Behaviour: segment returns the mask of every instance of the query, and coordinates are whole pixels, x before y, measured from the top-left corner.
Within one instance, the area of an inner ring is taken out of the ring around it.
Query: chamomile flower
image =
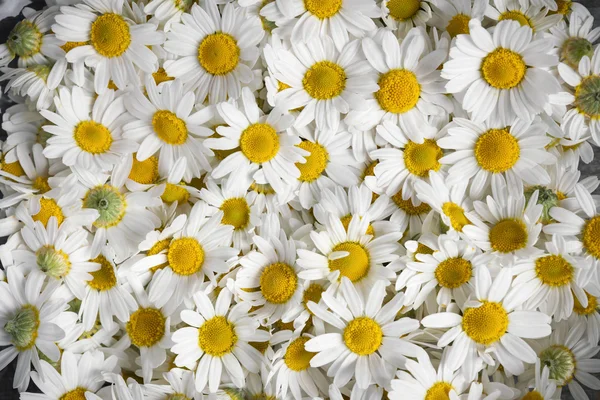
[[[41,110],[42,115],[55,125],[43,125],[44,130],[53,135],[48,141],[43,153],[48,159],[61,158],[65,165],[76,168],[90,170],[110,171],[122,155],[132,153],[137,149],[137,143],[122,137],[123,133],[123,123],[130,118],[125,108],[123,96],[117,95],[111,90],[93,99],[82,89],[76,86],[70,90],[64,87],[60,89],[59,94],[55,99],[57,111]]]
[[[404,37],[411,28],[415,26],[424,27],[432,16],[432,10],[431,5],[432,1],[428,0],[382,0],[380,4],[383,14],[383,19],[386,25],[394,31],[400,37]]]
[[[275,107],[287,110],[302,108],[295,121],[295,127],[304,127],[314,120],[318,129],[338,130],[341,114],[346,114],[351,110],[365,109],[364,99],[378,89],[376,72],[370,66],[360,48],[360,41],[354,40],[348,43],[339,51],[335,48],[332,38],[324,37],[306,42],[293,43],[290,50],[268,46],[264,50],[276,53],[268,66],[277,81],[285,84],[286,88],[275,95]]]
[[[550,183],[550,177],[542,166],[551,164],[556,161],[555,157],[543,148],[552,141],[546,134],[546,126],[540,121],[527,122],[519,119],[512,121],[509,126],[493,125],[455,117],[452,124],[448,129],[448,134],[437,142],[442,149],[451,149],[455,151],[446,155],[439,160],[440,163],[450,165],[447,184],[453,185],[464,180],[470,179],[469,195],[472,199],[479,199],[489,189],[494,179],[504,176],[508,182],[523,182],[530,185],[546,184]]]
[[[383,307],[386,282],[381,280],[375,282],[369,291],[361,295],[348,278],[344,277],[341,283],[341,298],[336,298],[330,293],[323,293],[324,306],[310,302],[309,307],[313,313],[334,328],[334,332],[319,334],[305,343],[304,347],[307,352],[317,353],[310,361],[311,367],[318,367],[332,363],[328,369],[328,376],[333,377],[333,384],[338,387],[344,387],[353,375],[359,388],[366,389],[373,382],[385,388],[392,376],[393,367],[397,368],[404,367],[407,357],[423,357],[426,353],[420,347],[401,337],[418,329],[419,325],[418,321],[410,318],[395,319],[403,304],[403,294],[399,293]],[[325,309],[326,304],[334,313]]]
[[[53,99],[56,94],[56,89],[62,80],[62,74],[64,70],[60,71],[57,69],[54,74],[50,76],[53,70],[52,65],[40,64],[35,64],[27,67],[10,69],[11,68],[1,68],[2,75],[1,81],[8,80],[5,87],[5,91],[10,91],[21,96],[26,97],[35,104],[37,110],[47,109],[51,106]],[[66,69],[66,62],[64,66]]]
[[[362,219],[357,215],[352,217],[346,229],[341,221],[331,215],[325,229],[321,232],[311,231],[310,236],[317,250],[298,249],[298,265],[303,269],[298,275],[301,279],[311,280],[328,279],[332,284],[330,288],[337,289],[344,276],[366,293],[377,280],[384,280],[388,282],[395,277],[394,272],[382,264],[393,261],[399,257],[400,246],[398,242],[402,235],[400,232],[391,232],[373,239],[373,236],[367,233],[369,223],[367,219]]]
[[[453,38],[461,34],[470,34],[469,23],[471,19],[477,19],[481,21],[483,18],[488,4],[486,0],[475,0],[472,5],[471,2],[461,1],[455,2],[447,0],[439,0],[432,4],[434,12],[432,18],[428,23],[436,27],[441,31],[445,31]]]
[[[555,381],[550,379],[550,370],[547,365],[543,365],[538,357],[535,363],[535,377],[531,385],[526,386],[524,392],[525,392],[524,399],[533,399],[537,398],[541,400],[557,400],[560,396],[556,393],[557,385]]]
[[[175,162],[182,158],[186,158],[187,167],[183,176],[188,183],[194,177],[199,177],[201,173],[211,169],[207,156],[213,155],[202,143],[202,139],[211,135],[211,130],[202,125],[211,118],[212,112],[211,108],[200,107],[194,112],[196,97],[193,92],[189,91],[182,87],[182,81],[178,80],[164,84],[160,92],[153,78],[147,78],[145,83],[146,97],[138,87],[129,92],[125,100],[125,106],[133,116],[135,120],[123,125],[123,131],[126,138],[140,143],[136,156],[136,161],[150,164],[157,160],[159,175],[164,176],[168,175]]]
[[[180,58],[165,62],[164,67],[167,74],[179,79],[195,92],[198,100],[203,101],[208,97],[209,103],[214,104],[231,98],[235,99],[240,96],[242,87],[250,85],[254,77],[252,69],[257,60],[259,54],[257,46],[264,34],[259,18],[255,17],[245,17],[242,9],[231,3],[226,4],[221,14],[214,0],[207,0],[202,7],[195,3],[191,9],[191,14],[183,14],[181,23],[171,24],[171,31],[167,33],[167,40],[164,45],[164,49]]]
[[[495,365],[491,354],[495,355],[505,370],[512,374],[521,374],[524,370],[524,363],[535,363],[536,353],[522,338],[540,339],[551,334],[550,317],[538,311],[514,310],[528,300],[529,294],[515,289],[509,291],[511,282],[511,269],[502,269],[493,281],[487,268],[477,268],[475,272],[475,284],[474,299],[466,303],[462,315],[446,312],[431,314],[423,318],[421,322],[426,328],[450,328],[437,342],[442,348],[454,341],[448,355],[448,363],[455,369],[462,365],[469,377],[475,369],[476,355],[487,364]]]
[[[549,96],[559,92],[560,86],[556,78],[545,69],[556,64],[556,56],[549,55],[553,43],[535,35],[529,26],[521,26],[515,21],[500,21],[495,27],[492,33],[482,27],[480,21],[472,19],[469,25],[470,35],[459,35],[450,53],[450,60],[444,63],[442,77],[449,80],[446,86],[448,92],[462,95],[462,106],[466,111],[471,112],[474,120],[481,122],[491,117],[496,120],[511,122],[517,116],[524,120],[530,120],[532,115],[539,114],[549,102]]]
[[[377,83],[379,87],[367,101],[363,110],[351,110],[344,121],[360,130],[367,130],[379,125],[383,121],[388,121],[410,133],[415,141],[421,130],[427,130],[426,123],[427,116],[434,114],[443,114],[452,111],[452,103],[444,94],[443,81],[439,76],[438,68],[446,58],[446,51],[439,49],[430,51],[427,35],[420,29],[412,29],[401,42],[389,31],[384,30],[373,38],[362,39],[362,49],[369,63],[378,74]]]
[[[169,31],[172,24],[180,22],[181,18],[184,13],[189,13],[191,6],[195,3],[191,0],[150,0],[144,7],[144,12],[159,20],[166,33]]]
[[[247,343],[267,341],[269,332],[257,329],[256,321],[249,318],[247,314],[250,308],[250,304],[242,302],[231,307],[232,297],[231,292],[226,288],[222,288],[214,304],[203,291],[198,291],[193,298],[198,311],[188,310],[183,311],[181,315],[184,322],[190,326],[177,330],[173,335],[174,345],[171,350],[176,354],[175,364],[179,366],[185,366],[196,371],[195,385],[197,391],[202,392],[206,387],[212,394],[217,391],[223,375],[228,376],[232,383],[239,388],[243,387],[245,379],[242,367],[246,370],[256,374],[259,370],[260,353]]]
[[[486,16],[497,21],[511,20],[516,21],[522,26],[530,27],[535,32],[545,32],[562,20],[562,15],[555,13],[550,14],[548,8],[537,5],[533,5],[531,0],[522,0],[518,1],[510,0],[493,0],[492,4],[489,5],[486,10]]]
[[[147,46],[158,45],[162,44],[165,38],[165,33],[156,30],[156,25],[152,23],[146,23],[138,24],[124,15],[124,0],[111,0],[101,3],[89,0],[84,3],[74,6],[60,7],[60,13],[55,17],[56,23],[51,27],[58,39],[70,42],[85,42],[86,44],[74,48],[65,55],[68,62],[75,63],[83,59],[86,64],[94,69],[94,87],[96,92],[102,94],[107,90],[110,80],[118,89],[124,89],[129,85],[138,86],[139,78],[136,68],[146,73],[153,73],[157,68],[157,57]]]
[[[577,69],[581,60],[584,56],[593,57],[594,51],[593,46],[600,36],[600,28],[593,28],[594,18],[586,14],[576,12],[571,14],[568,24],[564,21],[550,29],[551,38],[554,42],[555,46],[560,50],[560,61],[568,65],[573,69]]]

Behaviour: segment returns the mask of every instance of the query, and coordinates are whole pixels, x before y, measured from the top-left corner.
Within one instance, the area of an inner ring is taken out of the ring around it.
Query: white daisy
[[[560,50],[560,61],[565,63],[574,69],[577,69],[583,56],[593,57],[594,50],[593,46],[600,36],[600,27],[593,28],[594,18],[585,13],[573,12],[569,18],[569,22],[563,21],[556,26],[550,28],[550,34],[555,46]]]
[[[486,9],[488,5],[488,1],[484,0],[468,1],[461,0],[461,1],[439,0],[432,4],[434,13],[431,19],[428,23],[436,27],[441,31],[445,31],[453,38],[461,34],[470,34],[469,23],[471,19],[483,20]]]
[[[61,83],[66,66],[66,61],[55,69],[52,65],[40,64],[36,64],[21,68],[1,68],[3,74],[0,80],[4,81],[8,80],[5,87],[5,90],[27,98],[30,101],[34,102],[37,110],[46,109],[50,107],[58,86]]]
[[[250,85],[254,77],[253,67],[259,55],[257,46],[264,34],[259,18],[245,16],[242,9],[229,2],[220,13],[214,0],[207,0],[202,7],[195,3],[191,9],[191,14],[182,14],[182,23],[173,23],[167,35],[167,40],[164,45],[165,50],[178,56],[180,59],[164,62],[164,68],[168,75],[179,79],[195,92],[198,100],[203,101],[208,97],[209,103],[214,104],[231,98],[236,99],[241,95],[241,87]]]
[[[184,13],[189,13],[191,6],[195,3],[191,0],[150,0],[144,7],[144,11],[145,13],[154,17],[160,22],[165,32],[169,31],[172,24],[180,22],[181,18]]]
[[[431,6],[434,2],[430,0],[381,0],[380,4],[383,14],[383,19],[386,25],[394,31],[398,37],[404,37],[414,26],[425,27],[427,23],[432,16],[432,10]]]
[[[488,5],[485,15],[489,18],[497,21],[510,20],[516,21],[522,26],[528,26],[535,32],[543,32],[548,30],[562,20],[562,15],[557,13],[549,13],[549,9],[540,5],[534,5],[532,0],[519,0],[518,2],[513,0],[493,0],[492,4]]]

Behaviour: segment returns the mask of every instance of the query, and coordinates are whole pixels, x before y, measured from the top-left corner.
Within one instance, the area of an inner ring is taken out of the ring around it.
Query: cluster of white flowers
[[[579,163],[591,163],[600,137],[600,31],[586,7],[567,0],[48,0],[45,10],[26,9],[0,50],[0,78],[14,104],[1,116],[6,138],[0,145],[0,263],[0,370],[16,359],[14,385],[23,400],[349,399],[354,400],[556,400],[567,390],[578,400],[587,400],[586,389],[600,390],[600,360],[594,358],[600,347],[600,201],[590,194],[600,185],[598,177],[581,178]]]

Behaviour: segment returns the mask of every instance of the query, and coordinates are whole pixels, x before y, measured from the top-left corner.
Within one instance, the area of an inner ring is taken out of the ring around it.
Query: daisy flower
[[[104,354],[100,351],[87,352],[79,357],[70,352],[66,351],[62,353],[59,371],[44,360],[40,361],[42,373],[32,372],[31,377],[36,386],[41,390],[42,394],[25,392],[20,395],[23,400],[35,400],[77,399],[102,400],[96,393],[104,384],[102,373],[109,373],[113,371],[117,363],[116,357],[112,356],[105,359]]]
[[[292,43],[306,42],[324,35],[332,38],[337,49],[341,50],[351,37],[362,37],[369,31],[375,30],[376,26],[372,19],[380,17],[381,12],[376,5],[374,0],[334,0],[326,2],[315,0],[275,0],[276,5],[286,19],[299,18],[294,21],[290,39]],[[279,25],[278,21],[274,21]]]
[[[380,4],[382,10],[384,23],[394,31],[398,37],[404,37],[414,26],[425,27],[432,16],[432,5],[433,1],[427,0],[382,0]]]
[[[3,81],[8,80],[5,87],[5,91],[11,91],[16,94],[27,98],[34,103],[37,110],[47,109],[51,106],[53,99],[56,94],[56,89],[62,80],[66,64],[65,62],[62,70],[58,69],[54,69],[52,65],[42,64],[31,65],[24,68],[4,68],[0,69],[3,74],[0,80]]]
[[[472,199],[479,199],[489,188],[494,179],[503,176],[510,182],[524,182],[530,185],[546,184],[550,183],[550,178],[547,172],[542,166],[551,164],[556,161],[555,157],[544,149],[552,141],[546,134],[546,125],[539,121],[528,122],[518,119],[506,126],[493,125],[489,123],[481,123],[461,118],[455,118],[446,136],[438,140],[438,144],[441,148],[455,150],[439,159],[439,163],[450,165],[447,182],[450,186],[470,179],[469,195]]]
[[[432,4],[434,13],[431,19],[428,23],[436,27],[441,31],[445,31],[453,38],[461,34],[470,34],[469,23],[471,19],[483,20],[484,15],[489,2],[485,0],[477,0],[472,3],[469,1],[461,1],[455,2],[448,0],[439,0]]]
[[[294,132],[285,132],[292,126],[294,119],[290,114],[283,115],[278,109],[273,110],[267,115],[263,114],[257,104],[255,98],[250,89],[244,88],[242,92],[241,104],[239,108],[228,102],[220,103],[216,108],[220,116],[225,120],[226,126],[219,126],[216,130],[221,137],[205,139],[205,146],[215,150],[227,150],[232,152],[219,163],[211,173],[213,178],[219,179],[228,175],[236,170],[249,170],[258,185],[268,184],[278,194],[286,193],[286,187],[294,185],[296,179],[300,176],[300,172],[294,164],[303,161],[308,152],[295,146],[301,142]]]
[[[174,363],[178,366],[183,366],[196,371],[195,387],[197,391],[201,392],[207,387],[211,393],[216,393],[224,373],[236,387],[243,388],[245,383],[244,370],[254,373],[258,373],[261,356],[257,350],[247,343],[268,341],[268,332],[257,329],[257,322],[247,316],[251,304],[242,302],[231,307],[232,295],[228,288],[224,288],[220,292],[214,304],[203,291],[198,291],[193,297],[197,310],[182,310],[181,317],[188,326],[177,330],[173,335],[174,345],[171,350],[177,355]]]
[[[310,361],[310,365],[315,368],[331,363],[326,374],[333,379],[333,384],[338,387],[344,387],[353,375],[359,388],[366,389],[373,382],[386,388],[392,376],[394,368],[403,368],[408,357],[423,357],[427,355],[422,348],[401,337],[417,330],[419,326],[418,321],[410,318],[395,319],[403,304],[403,294],[399,293],[383,306],[386,282],[382,280],[376,281],[368,293],[361,295],[347,277],[341,281],[341,298],[336,298],[328,292],[323,294],[324,306],[310,302],[309,307],[316,316],[334,327],[334,332],[319,334],[305,343],[304,347],[307,352],[317,353]],[[325,305],[334,312],[326,310]]]
[[[61,7],[60,12],[55,18],[56,23],[52,25],[52,29],[58,39],[68,42],[85,42],[86,44],[74,48],[66,54],[66,59],[71,63],[76,63],[81,60],[94,69],[94,87],[96,92],[101,94],[107,90],[110,80],[118,89],[123,89],[128,85],[138,86],[139,78],[136,68],[146,73],[153,73],[157,68],[157,56],[146,46],[159,45],[164,42],[165,34],[156,30],[157,26],[152,23],[146,23],[138,24],[124,15],[124,0],[110,0],[103,2],[87,0],[81,5]]]
[[[517,116],[524,120],[530,120],[532,115],[539,114],[549,102],[549,95],[560,92],[560,86],[556,78],[545,69],[556,64],[557,57],[549,54],[552,48],[552,42],[534,35],[529,26],[521,26],[515,21],[500,21],[495,27],[492,33],[482,27],[479,20],[471,20],[469,24],[470,35],[459,35],[450,53],[450,60],[444,63],[442,77],[449,80],[445,88],[449,93],[462,94],[462,108],[472,113],[474,121],[481,122],[491,117],[500,121],[511,121]]]
[[[191,7],[194,3],[193,0],[150,0],[144,7],[144,12],[160,21],[161,25],[166,33],[169,31],[173,23],[177,23],[181,21],[181,18],[184,13],[189,13]]]
[[[257,45],[261,40],[264,34],[259,18],[250,18],[244,15],[243,9],[228,3],[221,13],[213,0],[207,0],[202,7],[195,3],[191,9],[191,14],[183,13],[181,23],[173,23],[167,35],[167,39],[164,45],[164,49],[180,58],[164,62],[164,67],[167,74],[180,79],[191,90],[195,91],[198,101],[204,101],[207,97],[211,105],[231,98],[235,99],[240,96],[242,86],[248,86],[254,78],[252,69],[259,56]]]
[[[550,317],[538,311],[522,310],[514,310],[529,298],[529,293],[514,289],[509,291],[512,272],[507,268],[502,269],[493,281],[487,268],[477,268],[475,272],[475,285],[474,298],[466,303],[462,315],[446,312],[431,314],[423,318],[420,322],[427,328],[450,329],[439,339],[438,344],[442,348],[452,342],[448,356],[448,364],[454,368],[462,366],[468,376],[472,376],[476,367],[475,363],[478,357],[487,364],[494,366],[493,353],[505,370],[512,374],[519,375],[524,371],[524,363],[535,363],[536,353],[523,338],[539,339],[551,334]]]
[[[497,21],[510,20],[517,21],[520,25],[530,27],[534,32],[545,32],[562,20],[562,15],[555,13],[550,14],[548,8],[532,4],[535,0],[521,0],[517,2],[512,0],[493,0],[492,4],[487,7],[485,15],[489,18]]]
[[[556,393],[557,389],[557,385],[555,381],[550,379],[550,370],[547,365],[543,365],[538,357],[536,360],[534,369],[535,377],[532,384],[526,386],[524,392],[525,392],[524,399],[533,399],[537,398],[543,400],[557,400],[561,397]]]
[[[593,28],[594,18],[585,13],[574,12],[570,16],[568,25],[565,20],[551,28],[549,32],[553,41],[555,46],[560,50],[560,60],[575,70],[577,69],[582,58],[587,55],[591,60],[594,53],[594,44],[600,36],[600,27]]]
[[[292,48],[288,50],[281,48],[275,49],[267,44],[265,51],[274,51],[275,55],[268,67],[276,79],[287,87],[275,95],[275,107],[287,110],[302,108],[295,122],[295,127],[304,127],[314,120],[318,129],[338,130],[341,114],[346,114],[351,110],[365,109],[364,100],[372,93],[378,91],[377,77],[361,50],[359,40],[354,40],[348,43],[338,52],[331,38],[325,36],[307,42],[292,43]]]
[[[362,49],[369,63],[378,74],[378,89],[365,101],[366,105],[363,110],[351,111],[345,119],[346,123],[363,131],[375,127],[384,121],[388,121],[417,137],[422,129],[426,129],[426,117],[433,114],[444,114],[453,110],[452,102],[446,97],[444,88],[437,69],[445,59],[447,53],[444,49],[429,50],[430,44],[425,32],[420,29],[412,29],[400,43],[391,31],[383,30],[373,38],[362,39]]]
[[[44,377],[40,361],[40,353],[50,360],[56,363],[60,358],[60,351],[55,343],[65,337],[65,332],[55,322],[68,306],[60,296],[52,297],[53,292],[59,287],[59,282],[52,282],[44,285],[44,276],[40,274],[33,274],[25,278],[16,267],[8,267],[6,271],[7,281],[0,281],[0,294],[4,300],[0,306],[0,346],[6,346],[0,353],[0,369],[4,369],[10,362],[17,358],[17,365],[13,382],[13,388],[17,388],[21,392],[27,389],[30,379],[30,370],[32,362],[37,372]]]
[[[75,86],[71,89],[64,87],[59,90],[59,95],[55,98],[56,112],[41,110],[42,115],[55,125],[44,125],[43,130],[54,135],[48,141],[43,153],[48,159],[61,158],[65,165],[79,169],[92,170],[110,171],[123,155],[134,152],[137,148],[137,144],[122,137],[123,133],[123,125],[130,117],[125,108],[123,95],[116,95],[114,91],[109,91],[93,99],[82,88]]]
[[[178,80],[164,84],[159,91],[154,79],[147,77],[145,84],[146,96],[140,89],[136,88],[130,91],[125,100],[125,106],[135,119],[123,125],[124,137],[140,143],[136,156],[137,162],[145,162],[157,153],[159,175],[164,176],[168,175],[175,162],[182,158],[187,160],[184,179],[189,182],[194,177],[199,177],[201,173],[211,169],[207,157],[213,154],[202,144],[202,139],[211,135],[213,131],[203,126],[212,116],[212,108],[200,106],[196,112],[192,112],[197,99],[194,93],[183,88],[182,81]]]
[[[317,250],[298,249],[298,264],[303,270],[299,272],[298,276],[303,279],[310,280],[328,279],[332,284],[333,291],[338,288],[343,277],[346,277],[366,293],[371,286],[378,280],[384,280],[388,282],[395,277],[394,272],[382,265],[397,259],[400,248],[398,241],[402,234],[398,232],[392,232],[375,238],[367,233],[369,223],[367,219],[362,219],[358,216],[353,216],[346,229],[338,218],[330,216],[325,230],[320,232],[312,231],[309,236]]]
[[[296,263],[296,242],[292,239],[288,239],[283,229],[277,237],[273,237],[268,240],[260,236],[254,236],[253,241],[257,249],[247,254],[238,261],[242,267],[237,274],[235,283],[238,295],[242,301],[247,302],[253,306],[257,317],[261,319],[266,318],[271,323],[285,317],[298,306],[302,300],[303,292],[302,282],[298,277],[299,269]]]

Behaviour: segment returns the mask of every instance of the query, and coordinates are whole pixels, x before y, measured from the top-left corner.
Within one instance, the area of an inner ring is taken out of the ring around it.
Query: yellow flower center
[[[348,231],[348,228],[352,218],[352,217],[351,213],[341,218],[341,221],[343,225],[345,230]],[[374,231],[373,226],[369,224],[366,230],[365,234],[370,235],[374,235]]]
[[[479,137],[475,145],[474,151],[476,160],[483,169],[493,173],[500,173],[508,170],[514,166],[520,157],[520,148],[517,139],[506,129],[490,129]]]
[[[303,86],[307,93],[313,98],[319,100],[324,100],[331,99],[340,95],[346,87],[346,73],[342,67],[330,61],[320,61],[312,65],[306,72],[303,79]]]
[[[117,57],[122,55],[128,48],[131,42],[131,38],[129,26],[122,16],[114,13],[107,13],[98,17],[92,24],[90,31],[90,40],[92,45],[98,53],[105,57]]]
[[[598,306],[598,302],[596,297],[585,291],[587,297],[588,303],[587,307],[583,307],[579,301],[575,295],[574,297],[574,307],[573,311],[579,315],[585,316],[593,314],[596,310]]]
[[[255,182],[253,182],[250,187],[251,190],[263,195],[270,195],[275,194],[275,192],[273,188],[267,183],[268,184],[259,184]]]
[[[492,249],[502,253],[509,253],[526,247],[528,239],[528,235],[526,226],[522,221],[514,219],[505,219],[500,221],[492,227],[489,233],[489,239]]]
[[[51,188],[48,183],[48,177],[38,176],[32,183],[32,188],[33,188],[39,192],[37,193],[45,193],[51,190]]]
[[[198,346],[206,353],[215,357],[220,357],[231,352],[233,349],[238,339],[234,329],[234,325],[223,316],[215,316],[204,323],[199,329]]]
[[[293,371],[299,372],[308,369],[310,366],[310,360],[317,354],[309,352],[304,349],[304,344],[311,339],[300,335],[300,337],[292,342],[288,347],[283,358],[287,367]]]
[[[108,128],[101,124],[91,120],[81,122],[75,127],[74,134],[74,138],[77,145],[84,151],[93,154],[101,154],[107,152],[110,148],[113,141],[112,135]]]
[[[528,17],[520,11],[516,10],[507,10],[499,16],[499,21],[506,20],[513,20],[518,22],[522,26],[528,26],[532,28],[533,28],[533,26],[529,17]]]
[[[126,325],[126,330],[132,343],[138,347],[151,347],[160,341],[163,337],[165,333],[165,323],[166,319],[163,315],[160,310],[153,308],[143,308],[141,307],[133,313],[132,313],[129,320]]]
[[[470,34],[469,24],[471,17],[467,15],[461,13],[454,16],[450,19],[446,28],[447,32],[449,33],[451,37],[455,37],[460,34]]]
[[[304,4],[307,11],[315,16],[320,19],[324,19],[329,18],[333,16],[338,13],[342,6],[342,0],[304,0]]]
[[[441,286],[452,289],[457,288],[466,283],[472,278],[472,266],[471,262],[460,257],[456,257],[454,258],[450,258],[440,262],[435,271],[435,277]]]
[[[152,120],[152,125],[158,137],[164,142],[171,145],[181,145],[185,143],[188,136],[188,132],[186,124],[183,120],[177,117],[173,112],[166,110],[161,110],[154,113]]]
[[[57,204],[55,200],[50,198],[40,198],[40,211],[36,214],[31,217],[35,221],[40,221],[46,228],[50,218],[54,216],[57,220],[57,224],[60,226],[64,219],[64,216],[61,207]]]
[[[20,177],[24,175],[25,175],[25,173],[19,161],[15,161],[10,163],[5,163],[4,160],[3,160],[0,166],[1,169],[6,172],[15,176]]]
[[[242,152],[250,162],[259,164],[267,162],[274,158],[278,154],[280,147],[279,137],[276,131],[271,125],[264,123],[257,123],[249,126],[241,133],[240,140],[240,147]]]
[[[159,178],[158,163],[158,157],[152,156],[143,161],[138,161],[136,157],[136,153],[134,153],[132,166],[128,178],[140,184],[152,184],[157,182]]]
[[[434,140],[426,139],[421,145],[411,141],[407,143],[404,149],[404,164],[411,174],[421,177],[427,177],[430,170],[438,171],[442,165],[437,161],[443,156],[443,152]]]
[[[170,81],[174,80],[175,78],[168,75],[163,67],[160,67],[156,72],[152,73],[152,75],[156,84],[157,85],[163,82]]]
[[[452,385],[446,382],[440,381],[432,385],[427,391],[424,400],[450,400],[449,393],[453,388]]]
[[[250,209],[245,198],[242,197],[238,198],[231,198],[224,201],[220,208],[224,214],[221,222],[224,224],[231,225],[236,229],[242,229],[246,227],[250,221]]]
[[[171,239],[164,239],[157,242],[147,251],[147,255],[150,256],[158,254],[165,250],[168,252],[169,247],[171,242]],[[152,272],[156,272],[158,270],[163,268],[168,265],[168,261],[164,263],[160,264],[153,267],[151,269]]]
[[[60,397],[59,400],[86,400],[85,394],[87,391],[86,389],[79,387],[77,388],[67,392]]]
[[[201,66],[210,74],[220,76],[228,74],[235,69],[239,62],[240,50],[235,39],[227,33],[218,32],[206,36],[200,44],[198,51],[198,59]]]
[[[480,307],[466,309],[463,316],[462,327],[465,333],[474,341],[479,344],[489,345],[499,340],[507,331],[509,321],[507,312],[500,303],[484,301]]]
[[[306,163],[296,163],[295,166],[299,169],[301,174],[299,180],[303,182],[312,182],[319,178],[326,168],[328,161],[328,153],[324,146],[320,145],[320,144],[308,141],[304,141],[296,146],[311,153],[306,158]]]
[[[358,317],[348,323],[343,333],[343,341],[350,350],[356,354],[363,356],[369,355],[375,352],[381,345],[383,337],[383,333],[382,329],[378,323],[369,317]]]
[[[100,264],[100,269],[89,273],[92,275],[92,280],[88,281],[88,285],[92,288],[98,291],[104,291],[109,290],[116,286],[117,280],[112,264],[102,255],[100,255],[94,259],[89,261]]]
[[[277,262],[266,267],[261,274],[260,279],[260,289],[263,296],[268,302],[276,304],[282,304],[287,302],[292,297],[296,290],[298,283],[298,278],[293,268],[286,264]]]
[[[197,273],[201,269],[204,262],[205,256],[204,250],[200,244],[195,238],[189,237],[184,237],[182,238],[174,239],[170,244],[168,249],[167,256],[168,261],[171,268],[177,275],[188,276]]]
[[[60,46],[61,48],[62,49],[67,53],[71,50],[78,47],[90,44],[89,42],[66,42],[64,45]]]
[[[503,48],[497,48],[486,56],[482,61],[481,70],[483,79],[491,86],[498,89],[510,89],[518,85],[524,79],[527,68],[522,56],[514,51]]]
[[[431,207],[427,204],[423,202],[417,206],[415,206],[411,199],[404,200],[402,197],[402,191],[399,192],[392,196],[392,200],[397,206],[407,214],[411,216],[414,215],[419,215],[427,213],[431,210]]]
[[[312,283],[303,291],[303,299],[302,301],[305,309],[312,315],[312,311],[309,310],[307,304],[311,301],[317,303],[320,301],[322,293],[325,291],[324,287],[321,285],[316,283]]]
[[[401,114],[411,110],[416,106],[419,100],[421,91],[421,87],[415,74],[411,71],[403,69],[393,69],[381,75],[378,82],[380,89],[375,93],[375,97],[383,110],[388,112]]]
[[[571,12],[572,3],[574,3],[570,0],[556,0],[557,8],[556,14],[557,13],[562,15],[566,15]],[[553,13],[555,12],[551,12],[549,13]]]
[[[595,259],[600,259],[600,215],[596,215],[585,223],[582,233],[582,241],[585,248]]]
[[[390,13],[390,16],[395,20],[399,21],[403,21],[414,17],[419,10],[421,5],[421,0],[389,0],[386,5]]]
[[[454,230],[461,232],[464,226],[470,224],[470,222],[467,218],[464,213],[464,209],[456,203],[451,202],[447,202],[442,205],[442,211],[450,220],[451,225]]]
[[[367,249],[359,243],[350,241],[340,243],[333,247],[332,251],[336,252],[341,251],[349,252],[349,255],[345,257],[333,260],[329,260],[329,267],[330,271],[340,271],[340,279],[345,276],[353,282],[357,282],[366,277],[370,269],[370,258]]]
[[[545,284],[549,286],[558,287],[563,286],[571,282],[574,272],[574,267],[560,255],[549,255],[537,259],[535,262],[535,271],[539,279]]]
[[[179,205],[187,203],[189,199],[190,194],[184,186],[168,183],[166,183],[166,186],[161,198],[164,202],[170,204],[177,201]]]
[[[523,396],[521,400],[544,400],[544,398],[542,394],[535,390],[528,392]]]
[[[422,243],[418,242],[416,251],[415,251],[413,256],[413,260],[417,261],[416,256],[417,254],[432,255],[435,251],[426,245]]]

